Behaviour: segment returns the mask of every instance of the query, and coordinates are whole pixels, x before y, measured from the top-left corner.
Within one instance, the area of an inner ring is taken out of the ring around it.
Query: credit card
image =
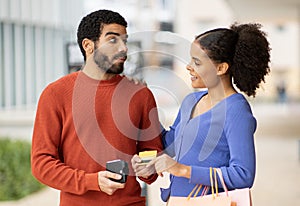
[[[157,156],[157,150],[149,150],[151,151],[147,151],[139,152],[139,157],[141,158],[142,162],[138,164],[146,164],[148,163]]]

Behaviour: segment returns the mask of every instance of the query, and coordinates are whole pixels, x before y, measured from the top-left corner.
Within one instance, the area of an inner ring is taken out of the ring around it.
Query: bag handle
[[[201,184],[197,184],[189,194],[187,198],[188,201],[192,196],[194,197],[197,197],[198,194],[203,185]],[[208,190],[208,186],[204,186],[203,190],[201,194],[201,196],[203,196],[207,194]]]
[[[222,172],[220,168],[214,168],[210,167],[210,179],[212,191],[212,197],[215,198],[215,193],[217,197],[218,195],[218,183],[217,176],[219,177],[221,184],[226,194],[227,197],[228,195],[228,191],[227,187],[223,178]],[[214,178],[213,180],[212,174],[214,171]],[[217,191],[215,192],[214,193],[214,188]]]
[[[220,168],[214,168],[210,167],[210,179],[212,194],[213,199],[219,195],[218,188],[218,183],[217,176],[219,177],[221,184],[226,193],[226,196],[228,196],[228,190],[226,186],[225,182],[223,178],[222,172]],[[191,197],[197,197],[198,194],[203,185],[201,184],[196,184],[195,186],[189,194],[187,198],[187,200],[190,200]],[[202,192],[201,196],[203,196],[207,194],[209,186],[205,186]]]
[[[218,195],[218,182],[216,176],[216,168],[214,168],[210,167],[210,179],[212,194],[213,199],[215,199],[215,193],[217,197]],[[214,172],[214,176],[213,178],[213,174]]]
[[[221,183],[223,188],[226,193],[226,196],[228,196],[228,191],[227,187],[223,178],[222,171],[220,168],[215,168]]]

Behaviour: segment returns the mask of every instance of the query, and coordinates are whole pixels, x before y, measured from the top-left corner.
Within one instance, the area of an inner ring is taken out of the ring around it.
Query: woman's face
[[[190,53],[191,57],[191,61],[186,67],[189,72],[191,76],[191,83],[193,88],[209,88],[213,87],[217,84],[218,84],[220,80],[218,75],[217,74],[217,70],[216,66],[210,59],[207,55],[205,51],[201,48],[198,42],[194,41],[191,45]]]

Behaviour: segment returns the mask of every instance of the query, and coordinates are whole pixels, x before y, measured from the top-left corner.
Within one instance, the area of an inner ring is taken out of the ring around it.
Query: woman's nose
[[[193,70],[192,66],[189,64],[187,64],[186,67],[187,70],[189,71]]]

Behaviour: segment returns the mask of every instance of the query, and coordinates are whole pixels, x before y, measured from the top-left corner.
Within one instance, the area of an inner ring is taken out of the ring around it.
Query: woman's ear
[[[217,75],[223,75],[227,73],[229,67],[228,63],[224,62],[219,64],[218,63],[217,70]]]
[[[86,57],[87,56],[91,55],[94,51],[94,42],[89,39],[85,38],[84,38],[82,42],[82,45],[86,53]]]

